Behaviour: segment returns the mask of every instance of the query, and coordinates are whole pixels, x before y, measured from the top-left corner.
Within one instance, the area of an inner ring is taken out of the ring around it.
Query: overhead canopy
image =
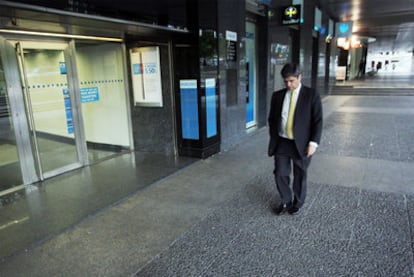
[[[117,38],[123,39],[126,35],[152,36],[169,35],[175,33],[188,33],[188,30],[171,26],[170,27],[127,20],[87,14],[78,13],[43,7],[5,1],[0,1],[0,29],[5,30],[18,30],[64,34],[83,36],[97,36]]]

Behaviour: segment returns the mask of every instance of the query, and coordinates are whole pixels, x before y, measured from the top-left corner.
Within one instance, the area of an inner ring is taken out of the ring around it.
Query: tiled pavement
[[[269,208],[275,201],[273,180],[265,170],[249,181],[237,195],[195,226],[149,263],[137,271],[136,276],[205,276],[413,276],[414,261],[412,243],[412,234],[414,210],[414,176],[413,172],[414,144],[413,97],[345,97],[341,106],[325,119],[323,140],[318,154],[313,160],[311,170],[317,168],[312,174],[307,205],[298,216],[274,216]],[[320,180],[329,180],[330,183],[320,184]]]
[[[268,203],[260,197],[245,197],[249,193],[263,190],[262,185],[269,184],[270,180],[257,180],[250,185],[258,189],[246,188],[235,197],[222,205],[187,232],[145,266],[137,271],[136,276],[412,276],[413,260],[411,226],[414,209],[414,197],[408,196],[312,183],[308,204],[298,216],[285,215],[276,217],[270,212]],[[266,188],[271,195],[271,185]]]
[[[273,161],[266,157],[267,128],[257,131],[231,150],[192,164],[134,194],[120,202],[39,243],[0,262],[0,276],[132,276],[393,276],[414,276],[413,238],[412,231],[414,219],[414,133],[413,108],[414,96],[330,96],[323,99],[325,121],[323,140],[310,168],[308,200],[299,215],[274,216],[269,207],[278,201],[272,174]]]

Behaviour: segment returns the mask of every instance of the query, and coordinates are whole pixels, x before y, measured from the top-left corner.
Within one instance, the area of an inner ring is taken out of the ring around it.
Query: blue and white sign
[[[68,88],[64,88],[62,92],[63,92],[64,101],[66,120],[67,124],[67,128],[68,134],[74,134],[73,119],[72,113],[71,106],[70,96]]]
[[[180,80],[180,91],[181,113],[182,138],[187,139],[198,140],[199,138],[198,99],[197,88],[197,80]]]
[[[91,87],[89,88],[81,88],[80,91],[80,98],[82,103],[94,102],[99,101],[99,92],[98,87]]]
[[[64,97],[64,101],[65,109],[70,109],[71,108],[71,104],[70,99],[69,97]]]
[[[132,77],[132,81],[135,105],[157,107],[162,107],[163,104],[162,99],[162,88],[161,81],[160,60],[159,47],[141,47],[130,49],[130,53]]]
[[[64,62],[59,62],[60,74],[67,74],[67,72],[66,63]]]
[[[236,42],[237,40],[237,33],[235,32],[226,30],[225,35],[226,33],[226,40],[231,41],[232,41]]]
[[[148,63],[144,64],[144,68],[145,70],[144,69],[145,74],[157,74],[158,67],[157,67],[156,63]]]
[[[339,38],[340,37],[350,37],[352,36],[352,32],[353,22],[349,21],[347,22],[340,22],[336,23],[336,32],[335,36]]]
[[[206,96],[206,110],[207,138],[213,137],[213,136],[217,135],[217,124],[216,103],[216,82],[214,78],[210,78],[212,79],[207,79],[205,80]]]

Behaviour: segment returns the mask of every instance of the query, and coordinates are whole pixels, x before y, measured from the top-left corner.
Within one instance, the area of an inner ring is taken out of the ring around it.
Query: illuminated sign
[[[206,124],[207,138],[213,137],[213,136],[217,135],[217,111],[216,113],[217,107],[216,85],[216,81],[214,78],[210,78],[205,80],[206,110]]]
[[[197,83],[197,79],[187,79],[185,80],[180,80],[180,92],[181,114],[181,118],[182,138],[184,139],[199,140],[199,123],[198,106]]]
[[[336,23],[336,37],[351,37],[352,33],[352,22],[348,21],[349,22],[340,22]]]
[[[131,70],[132,76],[132,83],[135,105],[151,107],[163,107],[162,96],[161,74],[159,46],[155,46],[153,47],[139,47],[130,49]]]
[[[286,25],[299,24],[300,22],[301,14],[300,16],[301,6],[299,5],[292,5],[290,6],[284,7],[282,10],[282,25]]]

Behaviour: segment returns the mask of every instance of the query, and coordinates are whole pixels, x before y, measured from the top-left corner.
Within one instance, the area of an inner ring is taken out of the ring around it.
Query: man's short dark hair
[[[285,64],[281,71],[281,74],[283,78],[292,77],[292,76],[297,77],[301,74],[300,66],[294,63],[287,63],[289,64]]]

